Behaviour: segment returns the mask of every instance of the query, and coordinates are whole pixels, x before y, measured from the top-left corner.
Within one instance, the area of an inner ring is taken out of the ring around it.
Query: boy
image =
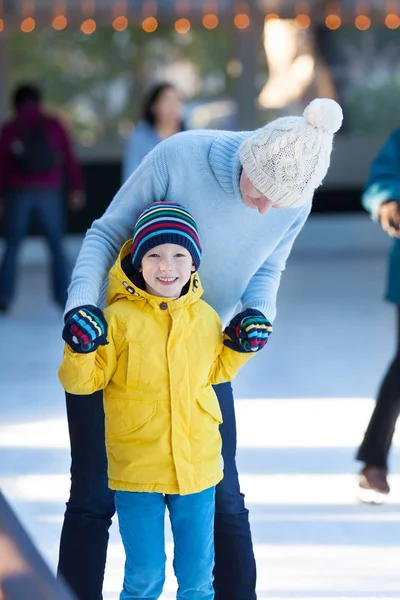
[[[263,346],[272,329],[270,323],[257,311],[251,311],[238,323],[233,319],[223,338],[221,323],[216,312],[201,299],[202,288],[196,272],[200,264],[201,250],[196,223],[188,211],[179,204],[161,202],[153,204],[140,215],[135,227],[133,239],[126,242],[110,274],[105,314],[108,326],[108,344],[88,353],[74,353],[71,347],[77,336],[85,336],[84,344],[89,347],[102,325],[95,312],[82,309],[66,338],[68,344],[59,373],[61,381],[67,392],[86,395],[104,388],[109,487],[114,490],[121,534],[126,554],[124,585],[120,600],[160,597],[165,579],[164,512],[168,505],[175,544],[174,566],[179,586],[178,596],[190,600],[210,600],[214,599],[213,580],[214,553],[213,534],[215,485],[222,479],[220,426],[222,415],[212,385],[232,380],[239,369],[259,347]],[[252,316],[256,316],[258,325],[253,325]]]

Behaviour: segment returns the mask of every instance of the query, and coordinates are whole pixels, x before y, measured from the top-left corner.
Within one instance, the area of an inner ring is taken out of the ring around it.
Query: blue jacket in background
[[[140,164],[144,157],[161,141],[156,130],[147,121],[140,121],[130,135],[127,141],[123,157],[122,172],[122,185],[127,180]]]
[[[384,202],[391,200],[397,200],[400,204],[400,126],[392,133],[383,147],[374,160],[371,166],[369,179],[367,181],[362,198],[362,203],[365,209],[369,211],[374,219],[377,220],[380,206]],[[388,273],[386,296],[387,300],[396,304],[400,305],[400,240],[395,239],[389,256]]]

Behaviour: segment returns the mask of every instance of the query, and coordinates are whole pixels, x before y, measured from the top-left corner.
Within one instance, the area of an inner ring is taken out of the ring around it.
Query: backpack
[[[56,159],[55,154],[50,144],[46,129],[46,122],[43,120],[33,127],[21,133],[11,146],[11,153],[14,161],[19,171],[30,174],[37,173],[42,173],[50,171],[56,166]]]

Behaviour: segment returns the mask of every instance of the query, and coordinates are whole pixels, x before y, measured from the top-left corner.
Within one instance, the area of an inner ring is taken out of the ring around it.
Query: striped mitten
[[[264,316],[261,312],[255,309],[248,309],[235,316],[225,330],[226,335],[231,339],[224,340],[224,344],[228,347],[238,352],[256,352],[262,348],[267,342],[269,337],[272,332],[272,325]]]
[[[76,308],[67,313],[65,325],[62,334],[64,341],[70,346],[72,350],[78,353],[86,353],[95,351],[99,346],[108,344],[107,337],[108,326],[103,313],[98,307],[91,305],[85,305]]]

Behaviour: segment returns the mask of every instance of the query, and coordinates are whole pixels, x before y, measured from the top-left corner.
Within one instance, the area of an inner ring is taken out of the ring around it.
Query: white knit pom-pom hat
[[[340,104],[330,99],[319,98],[312,101],[305,109],[302,117],[283,117],[271,122],[248,137],[239,149],[241,164],[251,183],[264,195],[279,207],[298,207],[310,201],[316,188],[322,183],[329,167],[334,133],[342,126],[343,114]]]

